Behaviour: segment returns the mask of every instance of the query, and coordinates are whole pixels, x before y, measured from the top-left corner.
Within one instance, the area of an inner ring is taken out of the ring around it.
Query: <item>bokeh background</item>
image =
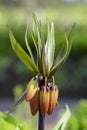
[[[25,45],[25,40],[24,40],[27,23],[30,21],[32,12],[34,12],[37,16],[39,20],[40,18],[44,26],[45,25],[47,20],[51,21],[52,20],[54,21],[55,27],[56,52],[57,53],[63,42],[64,38],[64,30],[66,26],[69,27],[74,23],[76,23],[76,25],[74,29],[73,42],[71,52],[67,61],[60,71],[55,75],[56,83],[58,84],[60,92],[60,96],[59,98],[61,108],[66,103],[70,105],[71,109],[78,104],[81,106],[80,110],[77,109],[77,111],[80,111],[78,115],[82,116],[86,115],[84,119],[83,118],[83,123],[84,129],[81,125],[81,129],[79,129],[79,124],[81,123],[78,123],[79,116],[75,117],[73,116],[71,120],[71,125],[73,126],[68,129],[72,128],[72,130],[87,130],[87,126],[85,122],[87,122],[87,101],[86,103],[87,95],[87,0],[25,0],[8,0],[10,1],[4,0],[0,0],[0,103],[0,109],[1,111],[5,111],[9,110],[14,101],[14,97],[18,97],[23,91],[26,87],[27,82],[29,81],[32,76],[30,72],[27,70],[23,64],[17,57],[12,50],[8,34],[7,25],[8,24],[10,25],[17,40],[23,48],[27,51]],[[33,48],[32,41],[30,34],[29,33],[28,41],[29,39],[29,43],[31,43],[31,47]],[[44,36],[47,32],[46,28],[44,29]],[[76,127],[75,129],[72,123],[73,121]],[[56,116],[55,112],[53,116]]]

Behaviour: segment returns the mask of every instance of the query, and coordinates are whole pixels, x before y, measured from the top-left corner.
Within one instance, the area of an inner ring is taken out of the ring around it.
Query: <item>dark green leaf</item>
[[[10,113],[19,105],[25,100],[26,93],[26,89],[22,95],[21,95],[17,101],[12,107],[8,113],[9,114]]]
[[[17,56],[19,57],[28,69],[35,74],[39,73],[38,72],[38,69],[34,62],[33,61],[30,57],[30,56],[27,55],[27,54],[22,48],[19,44],[14,37],[14,36],[9,26],[8,27],[9,35],[12,47]]]

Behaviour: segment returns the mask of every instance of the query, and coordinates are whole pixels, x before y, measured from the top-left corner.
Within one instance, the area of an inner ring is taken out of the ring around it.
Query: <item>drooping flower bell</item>
[[[46,85],[47,86],[43,85],[45,86],[41,86],[40,93],[40,111],[43,116],[48,112],[49,106],[50,94],[50,90],[48,86]]]
[[[28,83],[26,97],[26,101],[30,101],[35,95],[36,93],[39,89],[38,83],[37,79],[30,79],[32,80]]]
[[[27,90],[25,100],[28,102],[30,102],[30,108],[32,115],[35,115],[39,109],[39,92],[40,88],[39,87],[37,78],[33,79],[35,78],[31,79],[31,80],[28,85],[27,88]]]
[[[52,114],[53,111],[57,103],[59,93],[57,85],[52,84],[50,87],[50,93],[49,106],[48,113],[49,115]]]
[[[41,76],[37,78],[31,80],[28,85],[26,94],[26,98],[25,98],[27,102],[30,102],[30,107],[32,115],[35,115],[38,111],[39,110],[41,112],[42,116],[46,116],[44,115],[48,113],[49,115],[52,114],[53,111],[56,105],[58,98],[58,89],[57,85],[55,85],[52,83],[47,83],[45,84],[43,77],[42,79],[40,78]]]

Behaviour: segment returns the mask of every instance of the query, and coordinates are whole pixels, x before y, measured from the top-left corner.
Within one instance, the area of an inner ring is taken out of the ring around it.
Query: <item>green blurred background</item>
[[[25,40],[24,40],[27,23],[31,21],[31,15],[33,11],[37,16],[39,20],[40,18],[42,22],[44,27],[46,27],[46,21],[50,21],[53,20],[55,25],[55,31],[56,49],[56,53],[57,53],[61,46],[61,42],[62,44],[64,40],[64,31],[66,26],[69,27],[74,23],[76,23],[72,40],[73,40],[73,44],[70,55],[69,56],[67,61],[60,71],[55,75],[56,83],[58,84],[60,92],[59,101],[59,108],[56,108],[53,115],[52,114],[51,118],[47,116],[46,121],[47,128],[50,129],[58,120],[60,116],[60,113],[62,113],[62,107],[63,107],[65,103],[67,103],[71,109],[72,113],[72,115],[67,126],[66,130],[87,130],[87,0],[31,0],[8,0],[10,1],[4,0],[0,0],[0,110],[1,110],[5,111],[10,109],[10,108],[13,103],[13,96],[15,100],[16,100],[26,87],[27,82],[29,81],[32,76],[31,74],[26,68],[23,64],[14,53],[12,50],[8,34],[7,25],[8,24],[10,25],[17,40],[26,51],[27,51],[26,47],[25,46]],[[37,116],[37,114],[35,119],[27,112],[30,112],[28,104],[27,105],[24,101],[18,108],[15,112],[14,116],[15,115],[17,119],[21,121],[24,125],[25,130],[32,129],[36,130],[35,126],[33,129],[33,123],[36,122]],[[28,39],[31,44],[32,49],[33,49],[32,40],[29,32]],[[46,36],[47,30],[48,29],[44,28],[44,36]],[[1,126],[4,126],[0,120],[0,128],[3,129]],[[82,99],[85,98],[85,100],[79,100]],[[6,128],[6,130],[10,128],[4,127]]]
[[[19,84],[25,87],[26,87],[26,84],[32,76],[22,63],[17,57],[12,50],[8,35],[7,24],[9,24],[10,25],[17,40],[22,46],[26,51],[24,37],[27,24],[31,19],[31,13],[34,12],[37,16],[39,20],[40,18],[42,22],[44,26],[45,26],[46,22],[46,21],[50,21],[53,20],[55,24],[55,29],[56,49],[56,53],[57,53],[63,42],[64,38],[64,30],[66,26],[69,27],[74,23],[76,23],[75,29],[74,30],[73,41],[73,45],[71,51],[71,52],[67,61],[61,70],[55,75],[56,81],[59,87],[60,91],[60,96],[77,97],[87,97],[87,1],[85,0],[53,0],[55,1],[49,0],[33,0],[35,1],[27,0],[8,0],[10,1],[4,0],[0,0],[0,97],[10,97],[14,94],[12,94],[13,88],[16,84]],[[32,49],[33,48],[31,36],[29,35],[28,39],[31,44]],[[44,30],[44,34],[45,36],[47,32],[46,27]]]

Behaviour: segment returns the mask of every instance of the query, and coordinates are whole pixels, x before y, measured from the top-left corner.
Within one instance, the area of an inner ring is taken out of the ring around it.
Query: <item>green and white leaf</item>
[[[25,90],[22,95],[21,95],[17,101],[12,107],[8,113],[9,114],[13,111],[14,111],[15,108],[19,105],[25,100],[26,92],[28,90]]]
[[[42,51],[42,69],[43,71],[42,72],[44,77],[46,77],[48,74],[48,62],[45,50],[45,46],[44,44]]]
[[[44,76],[48,76],[50,70],[53,64],[54,60],[55,46],[54,30],[54,25],[52,21],[51,25],[51,29],[48,24],[48,34],[46,44],[44,44],[42,51],[42,64],[43,72]]]
[[[61,118],[53,129],[54,130],[64,130],[71,115],[70,111],[68,106],[66,104],[66,111],[63,115],[62,118]]]
[[[45,48],[45,55],[47,58],[47,60],[48,64],[47,62],[48,66],[48,72],[50,70],[53,64],[54,60],[55,47],[55,43],[54,30],[54,25],[52,21],[51,24],[51,30],[48,24],[48,34],[46,43]]]
[[[13,50],[16,54],[21,60],[30,71],[34,73],[32,74],[37,74],[39,72],[37,67],[30,56],[27,55],[27,54],[22,48],[16,40],[9,26],[8,27],[9,35],[11,43]]]

